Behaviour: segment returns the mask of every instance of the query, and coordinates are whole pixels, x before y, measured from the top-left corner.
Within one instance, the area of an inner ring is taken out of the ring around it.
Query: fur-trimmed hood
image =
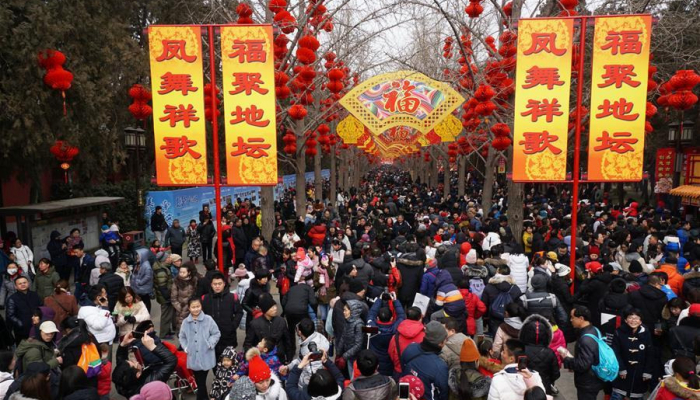
[[[663,309],[661,315],[663,319],[667,320],[671,318],[671,313],[667,303]],[[687,308],[690,307],[691,304],[690,303],[686,301],[685,303],[685,307],[683,308]]]
[[[534,345],[549,346],[552,340],[552,327],[547,319],[538,314],[533,314],[526,318],[520,330],[519,339],[527,345]]]
[[[512,285],[515,284],[514,279],[509,275],[505,275],[497,274],[490,278],[488,283],[493,285],[497,285],[503,282],[506,282]]]
[[[495,373],[501,371],[504,367],[504,365],[496,362],[491,359],[484,356],[480,356],[479,361],[479,367],[484,369],[492,373]]]
[[[696,400],[700,400],[700,390],[692,389],[682,385],[675,377],[671,376],[671,377],[666,378],[663,382],[664,387],[670,392],[677,397],[681,399]]]

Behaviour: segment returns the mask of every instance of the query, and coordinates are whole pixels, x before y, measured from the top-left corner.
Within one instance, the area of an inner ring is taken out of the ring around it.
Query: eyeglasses
[[[638,316],[629,316],[625,319],[628,321],[639,321],[642,319]]]

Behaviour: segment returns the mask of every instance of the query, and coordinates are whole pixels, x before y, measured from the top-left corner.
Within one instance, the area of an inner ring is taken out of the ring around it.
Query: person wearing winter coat
[[[15,289],[15,293],[10,296],[7,301],[7,308],[6,313],[8,325],[12,330],[14,334],[16,344],[19,344],[21,340],[28,338],[32,324],[32,314],[36,308],[40,306],[42,302],[38,295],[34,292],[29,290],[29,280],[24,276],[19,276],[14,280]]]
[[[34,255],[31,249],[27,246],[22,244],[22,242],[18,237],[14,242],[12,247],[10,251],[14,256],[14,260],[25,272],[26,270],[29,275],[31,279],[35,276],[36,272],[34,265]]]
[[[268,281],[270,276],[268,270],[256,270],[254,273],[255,277],[251,280],[250,285],[243,299],[242,305],[247,314],[246,315],[246,325],[250,323],[253,319],[253,315],[258,307],[258,302],[261,296],[262,295],[270,292]]]
[[[526,318],[523,323],[519,336],[520,341],[525,345],[525,354],[527,357],[529,370],[538,372],[541,378],[546,392],[551,395],[558,393],[554,386],[555,382],[560,376],[560,369],[555,351],[552,350],[550,346],[553,338],[552,326],[547,319],[537,314],[533,314]]]
[[[435,285],[437,290],[434,299],[434,304],[433,311],[430,317],[431,320],[440,320],[444,318],[452,318],[460,322],[459,332],[466,333],[466,305],[462,296],[457,286],[453,283],[449,274],[442,270],[436,280]]]
[[[164,246],[171,248],[172,253],[182,256],[182,248],[184,244],[187,237],[184,229],[180,225],[179,219],[174,219],[171,226],[166,229],[163,241]]]
[[[5,306],[9,297],[16,292],[15,283],[15,279],[20,276],[24,276],[29,282],[29,276],[27,272],[21,269],[17,263],[12,261],[7,264],[6,271],[2,273],[2,284],[0,287],[0,308],[6,307]]]
[[[153,283],[153,271],[149,260],[150,254],[150,250],[146,248],[140,248],[136,250],[136,261],[131,278],[131,286],[144,303],[149,311],[151,310],[151,304],[150,295],[154,288]]]
[[[446,271],[441,270],[438,268],[436,259],[431,258],[426,260],[425,271],[422,277],[420,288],[420,293],[425,296],[430,298],[434,298],[436,294],[437,290],[436,281],[439,275],[444,274],[446,277],[449,276],[451,281],[451,275]],[[443,282],[447,280],[447,278],[443,278]]]
[[[188,304],[190,299],[196,294],[199,275],[194,264],[190,262],[185,262],[179,269],[178,275],[174,280],[171,290],[170,300],[175,312],[174,321],[175,331],[179,330],[182,323],[189,313],[189,309]]]
[[[700,304],[696,303],[690,306],[688,316],[680,320],[677,326],[670,328],[668,336],[668,343],[674,356],[683,356],[687,357],[694,356],[694,341],[700,334]]]
[[[68,317],[73,316],[77,316],[79,310],[76,298],[72,295],[68,293],[68,281],[64,280],[59,280],[56,284],[54,291],[52,294],[44,299],[45,306],[51,308],[54,312],[54,318],[53,320],[56,325],[60,329],[62,322]]]
[[[666,377],[660,384],[656,396],[656,400],[700,400],[700,379],[696,373],[696,364],[694,360],[686,357],[678,357],[673,361],[672,366],[673,375]]]
[[[339,301],[335,301],[333,308],[331,319],[333,334],[335,341],[335,345],[337,346],[343,334],[346,321],[343,312],[345,302],[352,300],[357,300],[362,305],[363,309],[361,316],[362,321],[367,321],[368,310],[369,310],[364,300],[366,292],[366,287],[359,280],[351,279],[347,285],[348,289],[338,297]]]
[[[300,340],[299,357],[292,360],[288,366],[279,367],[281,371],[290,372],[295,366],[299,366],[303,360],[313,351],[309,348],[315,346],[317,352],[326,352],[330,349],[330,344],[328,340],[325,336],[315,331],[315,323],[309,318],[305,318],[296,326],[296,332]],[[324,363],[320,360],[311,360],[299,368],[299,376],[297,381],[298,389],[304,392],[313,374],[324,367]],[[290,388],[291,377],[287,384],[287,388]]]
[[[94,336],[98,343],[106,343],[111,345],[116,335],[116,328],[114,324],[110,313],[107,308],[108,304],[107,295],[106,291],[103,285],[98,285],[92,286],[88,295],[89,300],[94,304],[90,306],[82,306],[78,313],[78,318],[84,320],[90,333]]]
[[[523,322],[527,316],[526,312],[523,307],[516,303],[510,303],[505,306],[505,319],[499,326],[494,337],[493,350],[493,354],[500,354],[504,344],[508,340],[518,338]]]
[[[464,340],[459,356],[459,364],[455,367],[450,369],[449,376],[450,399],[455,400],[465,398],[470,398],[473,400],[486,400],[488,396],[491,383],[491,377],[483,375],[478,369],[480,355],[475,343],[470,337]]]
[[[309,378],[307,384],[301,386],[300,379],[303,373],[312,362],[310,359],[310,353],[307,353],[299,363],[291,367],[285,389],[289,400],[336,400],[340,399],[343,391],[344,377],[338,368],[327,357],[324,349],[323,356],[320,361],[322,368],[318,368]]]
[[[309,306],[313,310],[315,310],[317,305],[317,300],[313,287],[305,283],[301,283],[291,287],[286,295],[282,300],[281,305],[285,312],[285,317],[290,333],[290,337],[293,337],[295,333],[295,328],[298,323],[309,315]],[[295,344],[293,341],[293,352],[297,351]]]
[[[193,298],[188,301],[188,315],[183,322],[178,337],[180,345],[187,354],[187,367],[193,371],[198,388],[201,389],[197,391],[197,400],[208,400],[207,380],[207,376],[209,372],[216,364],[215,348],[221,336],[221,334],[214,320],[209,316],[203,313],[201,299]]]
[[[438,261],[438,267],[443,270],[448,272],[451,276],[452,280],[455,284],[459,282],[464,276],[459,264],[459,256],[457,248],[451,248],[446,251]]]
[[[664,263],[657,268],[657,272],[664,272],[667,274],[668,278],[667,284],[676,295],[679,296],[682,294],[684,279],[683,275],[678,271],[676,258],[671,256],[665,257]]]
[[[509,256],[507,258],[507,264],[510,269],[510,273],[516,285],[520,288],[521,292],[525,292],[527,288],[527,274],[529,265],[529,261],[523,252],[521,245],[516,245]]]
[[[239,366],[239,362],[236,350],[234,346],[227,346],[222,352],[219,358],[219,361],[214,370],[214,378],[209,396],[212,400],[223,400],[231,389],[232,384],[234,380],[234,376],[238,370]]]
[[[628,299],[628,295],[626,292],[626,282],[620,278],[615,278],[610,284],[610,289],[600,301],[598,309],[601,311],[601,320],[608,320],[604,323],[601,323],[600,328],[601,334],[606,338],[606,342],[610,344],[617,328],[622,322],[622,317],[625,312],[632,308],[629,304]]]
[[[268,364],[259,356],[256,356],[250,360],[248,377],[255,387],[255,400],[287,400],[287,395],[279,378],[270,368]],[[242,397],[233,396],[233,389],[228,399],[233,400],[237,400]]]
[[[525,392],[532,387],[541,387],[544,391],[544,386],[540,374],[536,371],[531,370],[529,366],[524,370],[518,370],[518,357],[525,356],[525,347],[523,343],[516,339],[509,339],[506,343],[501,353],[501,357],[505,366],[502,370],[494,374],[491,383],[488,396],[488,400],[519,400],[523,399]]]
[[[62,400],[100,400],[97,390],[91,383],[87,376],[85,371],[80,367],[76,365],[61,370],[61,374],[59,390],[59,395]]]
[[[522,293],[519,286],[515,285],[515,282],[510,275],[510,270],[506,267],[501,267],[498,273],[490,279],[483,292],[481,299],[487,309],[489,331],[493,334],[495,334],[499,326],[503,323],[504,319],[500,318],[494,314],[491,305],[498,297],[502,293],[508,293],[511,298],[511,302],[517,302],[522,295]]]
[[[8,389],[14,381],[14,371],[16,362],[15,357],[13,352],[8,350],[0,351],[0,399],[4,399]]]
[[[487,310],[486,306],[476,294],[470,292],[470,283],[468,278],[463,278],[459,283],[459,290],[463,298],[465,303],[467,319],[466,320],[466,325],[467,329],[466,334],[473,337],[477,332],[477,320],[481,319],[485,314]]]
[[[520,297],[521,302],[527,311],[528,315],[538,314],[543,316],[547,321],[554,317],[558,324],[564,325],[567,321],[567,317],[563,307],[555,295],[547,291],[547,278],[541,274],[535,274],[531,280],[532,290],[527,292]]]
[[[143,303],[138,297],[131,287],[122,287],[119,293],[118,298],[113,313],[116,317],[116,325],[119,329],[118,334],[120,338],[124,337],[127,333],[135,330],[137,325],[142,322],[151,319],[150,314]]]
[[[168,225],[165,219],[161,206],[156,206],[155,210],[151,217],[150,222],[150,226],[151,230],[155,235],[158,240],[162,242],[164,238]]]
[[[378,356],[372,350],[362,350],[359,354],[357,360],[357,365],[360,372],[360,376],[354,378],[342,393],[342,400],[388,400],[397,398],[398,394],[398,386],[393,379],[379,373],[377,369],[379,364]]]
[[[326,227],[319,218],[309,230],[307,234],[313,246],[322,246],[326,236]]]
[[[637,309],[630,309],[623,314],[624,321],[616,331],[611,346],[616,356],[619,367],[618,377],[612,384],[613,392],[610,400],[621,400],[625,398],[636,399],[641,399],[646,391],[652,376],[652,363],[654,359],[651,355],[652,349],[652,339],[650,330],[642,325],[641,312]]]
[[[600,326],[600,314],[599,305],[600,301],[608,291],[609,285],[614,276],[608,272],[604,272],[600,263],[593,261],[586,264],[586,269],[588,274],[586,280],[584,280],[574,298],[575,303],[580,304],[584,304],[590,311],[593,319],[591,322],[596,326]]]
[[[142,387],[149,382],[157,381],[166,382],[175,370],[177,363],[177,357],[165,347],[162,343],[156,344],[153,338],[148,334],[143,336],[141,342],[146,350],[159,360],[159,362],[149,364],[149,368],[143,368],[145,367],[137,362],[129,360],[129,347],[136,341],[131,331],[122,339],[116,354],[117,361],[116,366],[112,374],[112,379],[118,393],[127,398],[139,393]],[[205,394],[207,390],[202,390]]]
[[[591,323],[591,313],[589,309],[584,306],[575,306],[570,313],[571,326],[578,331],[578,339],[576,342],[574,355],[570,354],[565,348],[558,348],[557,352],[564,357],[563,366],[566,368],[574,371],[574,384],[577,390],[577,394],[578,400],[595,400],[598,394],[603,388],[603,381],[599,379],[592,369],[592,366],[600,364],[598,344],[594,339],[585,335],[590,334],[594,336],[598,336],[597,330]]]
[[[363,346],[364,335],[362,329],[364,324],[361,316],[363,309],[361,302],[354,300],[350,300],[344,303],[343,313],[345,324],[342,335],[338,344],[337,354],[346,361],[349,371],[351,378],[353,374],[353,364]]]
[[[56,346],[54,342],[54,337],[58,330],[53,321],[46,321],[41,324],[38,337],[26,339],[22,340],[17,348],[15,354],[17,358],[22,360],[22,370],[26,371],[28,365],[34,362],[45,362],[52,368],[56,368],[62,363],[63,359],[57,356],[55,352]]]
[[[294,358],[291,342],[294,339],[290,337],[286,322],[282,317],[278,316],[278,308],[276,303],[271,294],[265,293],[260,296],[258,303],[259,309],[263,315],[254,319],[246,325],[246,334],[242,349],[246,350],[256,346],[261,341],[266,338],[273,338],[277,344],[277,354],[281,363],[286,364]]]
[[[108,302],[110,311],[113,311],[119,297],[121,290],[125,287],[123,279],[111,271],[111,264],[103,263],[99,266],[100,274],[98,284],[104,285],[107,292]]]
[[[641,310],[642,323],[651,329],[661,320],[661,314],[667,302],[667,295],[661,290],[662,284],[661,279],[655,275],[651,275],[647,284],[643,286],[638,290],[628,294],[629,304],[633,307]]]
[[[230,292],[229,286],[221,273],[217,273],[211,276],[211,280],[209,292],[202,297],[202,308],[204,313],[212,317],[216,323],[221,334],[221,338],[214,349],[218,358],[226,348],[231,346],[235,348],[238,346],[237,335],[237,330],[243,317],[243,309],[239,301],[240,297],[236,294]]]
[[[424,326],[421,321],[421,310],[416,307],[410,307],[407,312],[407,318],[397,326],[397,332],[393,337],[389,343],[388,352],[393,364],[394,370],[394,376],[402,372],[401,365],[401,355],[410,344],[415,343],[421,343],[425,335]]]
[[[46,297],[53,293],[56,284],[60,278],[53,265],[51,265],[51,261],[43,257],[38,264],[38,271],[32,282],[31,290],[35,291],[42,301]]]
[[[399,324],[405,320],[406,315],[400,302],[391,295],[387,294],[383,294],[380,298],[375,301],[369,312],[367,325],[377,327],[380,331],[369,340],[369,349],[375,352],[379,358],[379,373],[385,376],[392,376],[393,372],[394,366],[388,352],[390,344],[396,334]]]
[[[420,291],[423,274],[423,269],[425,261],[425,251],[419,248],[415,242],[407,242],[403,247],[402,254],[397,257],[397,266],[402,278],[402,285],[398,290],[398,298],[401,302],[404,308],[409,307],[413,304],[415,294]]]
[[[449,371],[447,365],[439,356],[447,338],[447,332],[442,324],[436,321],[431,321],[425,327],[425,335],[423,340],[419,345],[418,343],[410,344],[401,355],[402,376],[411,375],[417,376],[423,383],[426,389],[425,400],[447,400],[449,396]]]
[[[67,256],[68,247],[65,240],[61,238],[60,232],[53,230],[50,235],[50,240],[47,247],[52,265],[60,275],[62,279],[70,280],[70,267],[68,263],[68,254]]]
[[[448,318],[442,322],[447,332],[447,339],[440,353],[440,358],[444,360],[450,370],[460,365],[460,354],[462,350],[463,344],[468,338],[465,334],[459,331],[462,324],[461,322],[453,318]]]

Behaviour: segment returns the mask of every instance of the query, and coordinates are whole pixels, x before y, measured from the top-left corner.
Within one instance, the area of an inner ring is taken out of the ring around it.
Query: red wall
[[[17,179],[16,175],[12,175],[10,178],[1,182],[2,186],[3,205],[4,207],[25,205],[29,203],[30,190],[31,186],[31,182],[29,181],[22,182]],[[42,195],[40,202],[49,201],[51,196],[50,192],[52,181],[51,171],[43,171],[40,180]]]

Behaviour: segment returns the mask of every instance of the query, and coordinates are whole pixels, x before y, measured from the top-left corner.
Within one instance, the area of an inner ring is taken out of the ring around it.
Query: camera
[[[314,342],[310,342],[307,346],[310,352],[309,360],[314,361],[320,360],[322,357],[322,352],[318,350],[317,344]]]

